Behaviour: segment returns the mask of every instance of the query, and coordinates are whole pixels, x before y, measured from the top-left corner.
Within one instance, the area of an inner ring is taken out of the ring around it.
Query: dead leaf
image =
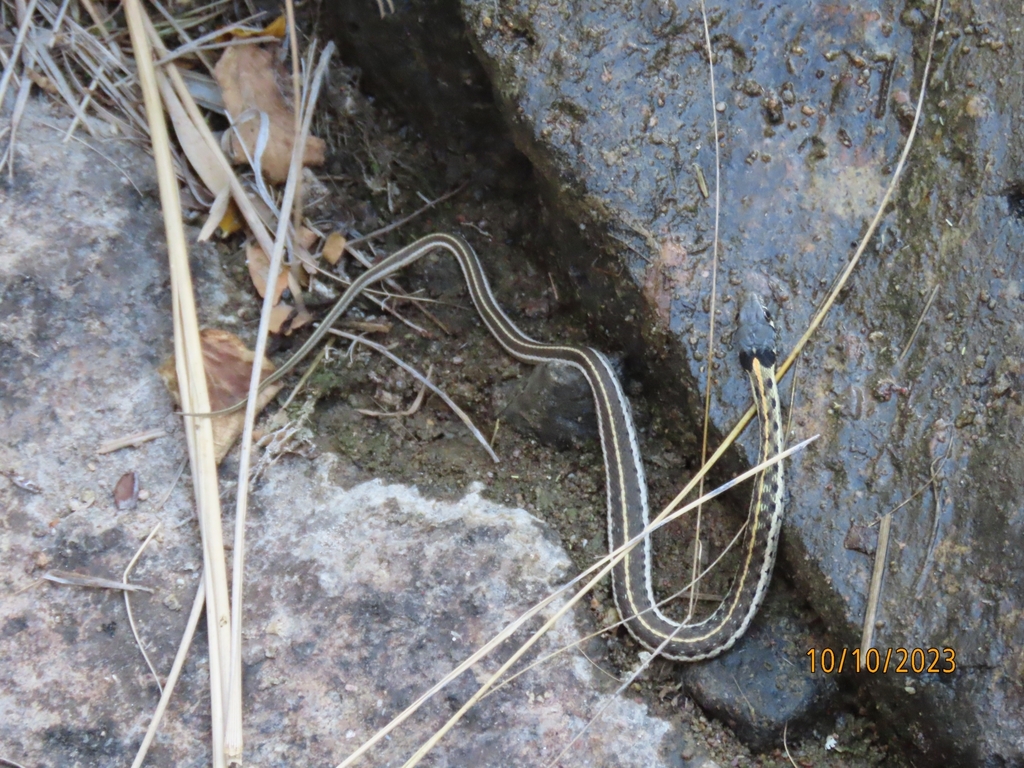
[[[200,334],[211,407],[214,411],[229,407],[246,398],[254,355],[237,336],[229,332],[216,329],[203,329]],[[216,456],[219,463],[241,432],[245,411],[240,409],[229,413],[212,416]],[[173,397],[178,401],[178,386],[173,356],[160,366],[159,371]],[[275,383],[264,388],[258,396],[257,413],[261,411],[280,390],[282,385]],[[273,364],[264,359],[261,377],[265,378],[275,370]]]
[[[311,322],[312,316],[305,310],[299,310],[286,303],[281,303],[272,308],[269,326],[270,333],[282,333],[287,337],[295,330]]]
[[[276,64],[272,53],[256,45],[241,45],[227,48],[215,68],[214,75],[221,87],[225,105],[233,121],[249,109],[268,114],[270,137],[260,162],[264,174],[273,184],[286,181],[294,140],[294,124],[293,113],[280,85],[289,82],[287,74]],[[259,129],[259,119],[250,119],[239,125],[237,133],[231,133],[231,149],[233,163],[245,163],[245,153],[239,143],[240,134],[251,157],[254,151]],[[324,140],[311,136],[306,140],[303,161],[306,166],[318,166],[324,163],[325,145]]]
[[[285,15],[280,15],[263,29],[261,34],[265,36],[274,36],[279,38],[283,38],[287,30],[287,21]]]
[[[242,218],[236,204],[232,200],[225,212],[219,224],[219,236],[223,239],[241,230],[243,225]]]
[[[157,79],[163,101],[180,144],[190,164],[210,192],[215,196],[227,190],[231,182],[226,171],[193,123],[191,118],[165,76],[158,71]]]
[[[283,38],[287,30],[287,20],[285,15],[280,15],[262,29],[255,29],[244,27],[234,27],[228,30],[226,37],[233,38],[237,38],[264,37],[271,36],[279,38]]]
[[[270,262],[268,257],[260,246],[252,240],[246,243],[246,261],[253,284],[261,297],[266,295],[268,277]],[[273,302],[276,306],[280,301],[282,293],[288,286],[288,274],[286,270],[281,270],[278,275],[274,292]]]
[[[333,266],[339,262],[342,256],[347,243],[346,238],[339,232],[332,232],[327,238],[322,253],[324,259]]]
[[[120,511],[127,511],[135,509],[138,502],[139,484],[137,472],[130,471],[121,476],[114,488],[113,493],[116,508]]]
[[[315,243],[318,237],[316,233],[304,226],[300,226],[295,238],[296,244],[300,247],[306,250],[310,250]]]

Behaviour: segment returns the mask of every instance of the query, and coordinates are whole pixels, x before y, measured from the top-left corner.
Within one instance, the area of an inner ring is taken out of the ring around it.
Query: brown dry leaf
[[[246,261],[253,284],[261,297],[266,296],[267,280],[270,263],[269,259],[261,247],[253,241],[248,241],[246,245]],[[274,295],[274,305],[278,304],[283,292],[288,286],[288,276],[287,271],[283,270],[278,273]]]
[[[324,259],[333,266],[339,262],[346,246],[347,240],[340,232],[332,232],[326,240],[322,253]]]
[[[60,92],[59,90],[48,77],[39,73],[32,69],[26,71],[27,76],[41,89],[51,95],[59,96]]]
[[[308,251],[312,248],[318,237],[316,233],[306,227],[302,226],[299,229],[295,238],[296,244],[300,247]]]
[[[276,184],[286,180],[294,139],[294,126],[293,113],[278,84],[288,82],[287,74],[275,64],[273,53],[255,45],[242,45],[227,48],[215,68],[214,75],[221,87],[225,106],[234,121],[246,110],[254,109],[269,115],[270,137],[260,162],[266,178]],[[303,161],[306,166],[318,166],[324,163],[325,142],[311,135],[306,142]],[[251,156],[254,151],[259,129],[259,119],[250,119],[237,127]],[[238,141],[238,135],[231,133],[231,148],[233,163],[245,162],[245,155]]]
[[[273,307],[270,318],[269,329],[272,333],[281,333],[283,327],[283,334],[288,337],[295,330],[311,322],[312,316],[305,310],[298,310],[286,303],[281,303]]]
[[[212,410],[218,410],[229,407],[246,398],[254,355],[237,336],[229,332],[216,329],[205,329],[200,332],[203,355]],[[212,417],[216,455],[218,462],[223,458],[241,433],[245,410],[240,410]],[[173,356],[160,366],[159,372],[176,402],[178,397],[178,387]],[[258,414],[281,389],[281,385],[275,383],[264,388],[259,394],[257,409]],[[265,359],[263,365],[263,379],[274,371],[274,365]]]
[[[119,511],[127,511],[135,509],[138,503],[139,487],[138,475],[135,471],[130,471],[121,476],[114,488],[113,493],[116,509]]]

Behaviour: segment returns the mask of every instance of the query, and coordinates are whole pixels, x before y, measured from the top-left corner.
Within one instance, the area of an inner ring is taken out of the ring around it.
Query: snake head
[[[777,355],[776,350],[776,331],[771,315],[758,295],[748,292],[740,307],[736,340],[741,364],[746,371],[750,371],[755,359],[764,367],[770,368],[775,365]]]

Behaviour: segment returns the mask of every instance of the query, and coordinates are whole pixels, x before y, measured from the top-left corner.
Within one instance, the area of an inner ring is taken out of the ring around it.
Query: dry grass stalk
[[[158,181],[170,262],[176,365],[182,408],[189,413],[209,413],[210,407],[180,203],[180,197],[152,55],[146,31],[145,14],[138,0],[126,0],[124,7],[144,101]],[[224,725],[224,697],[227,689],[229,608],[213,430],[210,419],[185,417],[185,425],[204,552],[204,574],[206,611],[210,646],[210,682],[213,758],[215,768],[225,767],[223,743]]]
[[[124,592],[125,605],[130,627],[137,645],[162,695],[163,687],[159,676],[146,651],[137,629],[132,611],[129,590]],[[145,549],[153,539],[162,524],[158,522],[134,554],[126,567],[122,577],[122,582],[127,588],[129,576]]]
[[[254,352],[256,362],[251,379],[239,460],[239,480],[237,486],[230,632],[231,648],[227,727],[224,744],[228,762],[240,762],[243,748],[241,679],[242,675],[241,649],[245,543],[245,526],[254,421],[261,377],[258,362],[264,358],[272,308],[273,292],[268,291],[264,299]],[[275,237],[267,279],[268,284],[273,285],[280,270],[290,223],[288,213],[293,203],[301,174],[305,149],[305,138],[309,132],[313,111],[334,47],[333,43],[328,43],[321,53],[319,63],[308,84],[303,105],[301,130],[295,136],[290,167],[281,206],[282,212]]]
[[[700,4],[704,35],[705,51],[708,59],[710,100],[715,154],[714,223],[713,230],[709,322],[706,360],[714,360],[715,346],[715,322],[717,298],[717,273],[719,249],[721,191],[720,186],[721,167],[718,119],[717,100],[715,85],[714,57],[704,0]],[[710,407],[714,367],[708,364],[706,377],[701,452],[701,464],[706,463],[710,420]],[[701,539],[702,507],[698,507],[695,518],[694,548],[691,572],[694,580],[699,569],[702,548]],[[684,624],[691,619],[697,602],[699,584],[694,583]],[[703,495],[704,484],[702,479],[698,486],[697,495]]]
[[[150,724],[134,760],[131,768],[141,768],[169,702],[189,649],[205,605],[206,583],[205,572],[199,582],[191,612],[177,652],[157,706],[154,711]]]

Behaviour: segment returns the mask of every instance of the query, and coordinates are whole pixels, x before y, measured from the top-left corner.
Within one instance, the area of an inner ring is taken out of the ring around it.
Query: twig
[[[241,20],[215,30],[197,38],[191,38],[181,27],[173,16],[159,3],[155,3],[160,14],[164,17],[181,39],[186,42],[173,50],[163,54],[157,60],[157,67],[162,67],[175,59],[195,52],[203,62],[203,66],[212,73],[213,67],[202,51],[212,47],[226,47],[222,42],[219,46],[205,44],[214,42],[221,36],[230,34],[232,31],[250,29],[245,27],[246,22],[251,22],[253,16]],[[260,43],[269,41],[278,42],[278,38],[272,37],[264,37],[254,38],[248,37],[231,44],[248,43]]]
[[[707,457],[710,420],[710,404],[713,381],[713,373],[715,321],[717,296],[717,279],[720,209],[720,153],[718,135],[718,113],[716,107],[716,98],[714,68],[714,58],[707,18],[705,2],[701,0],[701,11],[709,70],[711,110],[713,121],[713,143],[715,150],[715,189],[710,302],[704,410],[701,450],[701,466],[705,463]],[[702,508],[698,506],[695,521],[695,540],[691,577],[695,578],[699,567]],[[698,594],[698,586],[695,582],[691,591],[686,621],[692,617]],[[702,477],[697,490],[698,496],[703,494],[704,482]]]
[[[150,441],[166,436],[166,431],[158,428],[104,441],[100,445],[96,451],[98,455],[103,455],[128,447],[136,447]]]
[[[10,136],[7,143],[7,147],[0,162],[0,170],[5,163],[7,166],[9,183],[13,183],[14,174],[15,146],[17,132],[20,125],[31,89],[32,81],[27,75],[20,83],[9,125]],[[27,52],[27,60],[24,66],[26,74],[30,72],[35,54],[30,47]]]
[[[130,177],[126,170],[119,165],[111,158],[107,156],[88,142],[75,135],[71,135],[70,139],[80,143],[98,155],[109,163],[122,174],[122,175],[136,191],[140,197],[144,197],[143,193]],[[66,134],[65,130],[44,120],[36,119],[36,123],[52,129],[62,134]]]
[[[788,724],[788,719],[784,725],[783,740],[784,750],[787,757],[794,768],[798,768],[798,767],[794,760],[789,751],[787,740]]]
[[[953,439],[951,438],[942,457],[936,458],[933,462],[929,478],[906,499],[881,517],[872,576],[862,629],[861,650],[861,659],[865,658],[866,652],[873,644],[873,634],[881,586],[886,564],[886,558],[892,518],[895,513],[912,501],[934,483],[952,449]]]
[[[875,622],[883,575],[885,570],[892,517],[892,511],[882,515],[880,526],[868,598],[862,630],[862,635],[860,647],[860,658],[864,659],[868,650],[872,645]]]
[[[275,415],[272,423],[276,420],[278,415],[284,413],[297,396],[302,390],[313,373],[326,356],[330,347],[330,342],[321,348],[288,396]]]
[[[931,293],[919,317],[912,333],[897,361],[901,362],[909,352],[915,340],[919,330],[939,290],[941,283],[937,283]]]
[[[188,459],[187,457],[180,462],[174,478],[166,491],[153,508],[153,513],[159,511],[166,503],[181,477],[188,463]]]
[[[456,187],[424,205],[407,216],[368,234],[347,241],[346,248],[374,239],[399,228],[433,207],[463,191],[471,183],[467,180]]]
[[[224,746],[228,762],[240,762],[242,753],[242,662],[241,657],[245,535],[253,431],[262,373],[261,362],[264,358],[274,297],[274,291],[267,291],[264,299],[254,352],[254,363],[250,380],[239,459],[236,505],[230,630],[231,647],[228,695],[228,712]],[[334,43],[328,43],[321,52],[319,62],[311,80],[300,133],[295,136],[290,166],[284,193],[267,276],[268,285],[274,285],[280,270],[290,221],[287,212],[291,209],[302,172],[305,142],[309,132],[314,107],[334,49]]]
[[[2,108],[8,85],[13,76],[14,70],[20,58],[20,54],[29,29],[32,25],[31,19],[34,14],[38,0],[30,0],[20,27],[7,65],[0,79],[0,108]]]
[[[942,0],[938,0],[934,10],[932,31],[930,36],[914,118],[898,162],[894,170],[889,184],[867,229],[849,262],[840,274],[826,300],[815,314],[807,328],[786,359],[778,368],[779,379],[786,373],[823,321],[857,265],[879,225],[901,177],[918,129],[932,64],[935,39],[942,7]],[[754,409],[750,408],[745,420],[752,418]]]
[[[396,296],[403,299],[414,300],[397,282],[394,278],[389,277],[384,280],[384,284],[390,287],[396,293],[384,299],[380,307],[385,308],[387,299]],[[437,325],[446,335],[450,335],[449,329],[432,313],[427,310],[417,302],[413,305],[425,316]],[[363,254],[359,249],[350,248],[346,243],[346,250],[361,264],[367,268],[373,267],[373,262]]]
[[[124,583],[120,581],[71,572],[57,571],[48,571],[40,578],[57,584],[93,588],[121,590],[127,592],[138,591],[153,593],[153,589],[144,586]]]
[[[163,689],[159,676],[147,653],[139,635],[134,619],[129,597],[128,582],[128,577],[146,547],[151,541],[159,529],[161,524],[158,522],[151,532],[143,542],[130,560],[123,574],[122,581],[126,587],[124,595],[126,609],[131,630],[141,653],[161,693]]]
[[[193,39],[177,20],[165,7],[159,0],[153,0],[153,5],[160,14],[175,31],[181,40],[187,44],[192,43]],[[202,51],[197,51],[197,57],[211,74],[213,70],[213,65]],[[217,32],[222,31],[218,28]],[[160,61],[159,64],[164,62]]]
[[[180,400],[185,413],[206,413],[210,406],[180,203],[180,194],[172,160],[166,122],[146,29],[147,17],[138,0],[126,0],[123,4],[145,106],[147,121],[157,173],[170,264],[176,365]],[[203,544],[204,580],[209,649],[212,761],[214,768],[224,768],[224,693],[227,688],[229,607],[217,473],[211,420],[185,417],[185,433],[192,465],[193,484]]]

